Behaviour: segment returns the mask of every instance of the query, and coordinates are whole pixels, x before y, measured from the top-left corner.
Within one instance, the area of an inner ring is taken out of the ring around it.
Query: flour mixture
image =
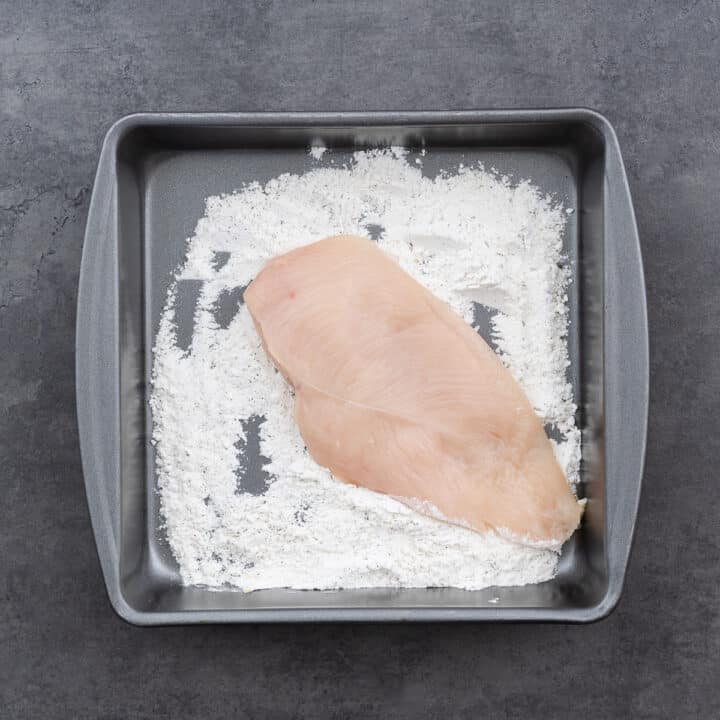
[[[424,177],[420,156],[411,164],[402,148],[357,153],[348,166],[335,167],[331,152],[310,151],[317,167],[301,176],[284,174],[263,185],[251,184],[228,196],[212,197],[187,246],[187,259],[171,283],[155,344],[151,404],[159,490],[167,537],[185,583],[217,587],[230,585],[246,591],[267,587],[331,588],[453,586],[467,589],[542,582],[556,573],[558,552],[515,544],[491,534],[482,535],[417,513],[392,498],[336,481],[309,457],[292,416],[293,399],[289,387],[268,361],[241,297],[244,288],[270,257],[336,233],[371,236],[413,276],[473,325],[488,327],[495,349],[519,382],[553,438],[557,456],[571,486],[577,481],[580,457],[580,435],[575,425],[575,404],[567,377],[567,288],[571,275],[562,255],[562,236],[568,211],[529,182],[513,180],[478,166],[453,168],[434,178]],[[176,320],[178,296],[186,285],[197,289],[192,338],[181,341]],[[261,458],[259,467],[249,466],[253,456]]]

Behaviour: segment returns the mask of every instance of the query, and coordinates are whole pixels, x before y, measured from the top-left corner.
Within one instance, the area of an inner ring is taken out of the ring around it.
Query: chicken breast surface
[[[488,345],[467,323],[406,273],[372,241],[355,236],[336,236],[299,248],[270,260],[243,294],[269,357],[295,389],[295,418],[311,456],[338,479],[400,498],[421,510],[480,531],[491,529],[520,542],[559,544],[568,538],[579,524],[582,509],[568,485],[540,421],[517,382]]]

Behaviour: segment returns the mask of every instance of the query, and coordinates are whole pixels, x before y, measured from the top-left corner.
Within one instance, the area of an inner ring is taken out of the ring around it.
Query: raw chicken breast
[[[569,488],[539,419],[516,381],[491,349],[465,321],[402,270],[400,266],[368,239],[338,235],[272,258],[243,294],[268,355],[295,389],[295,418],[311,456],[341,480],[400,498],[417,509],[482,532],[491,529],[516,541],[557,546],[570,536],[579,523],[582,508]]]

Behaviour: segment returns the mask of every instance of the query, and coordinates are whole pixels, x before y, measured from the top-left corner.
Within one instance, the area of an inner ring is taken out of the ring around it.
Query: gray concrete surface
[[[720,718],[720,498],[718,491],[720,391],[720,146],[719,111],[720,9],[717,2],[558,3],[395,2],[125,2],[1,0],[0,5],[0,602],[0,718],[292,718],[297,717]],[[115,617],[104,594],[84,497],[75,420],[73,366],[74,314],[83,229],[99,144],[112,119],[135,110],[429,109],[585,105],[601,110],[614,122],[624,151],[644,250],[651,330],[652,394],[646,480],[636,540],[623,601],[611,618],[593,626],[336,626],[133,628]]]

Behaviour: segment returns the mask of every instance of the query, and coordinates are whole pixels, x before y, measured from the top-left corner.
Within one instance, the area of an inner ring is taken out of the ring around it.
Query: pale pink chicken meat
[[[311,456],[340,480],[399,498],[479,531],[494,530],[517,541],[542,544],[561,544],[579,525],[581,507],[567,483],[541,423],[517,382],[492,350],[465,321],[402,270],[399,265],[368,239],[337,235],[272,258],[243,294],[267,353],[295,390],[295,418]]]

